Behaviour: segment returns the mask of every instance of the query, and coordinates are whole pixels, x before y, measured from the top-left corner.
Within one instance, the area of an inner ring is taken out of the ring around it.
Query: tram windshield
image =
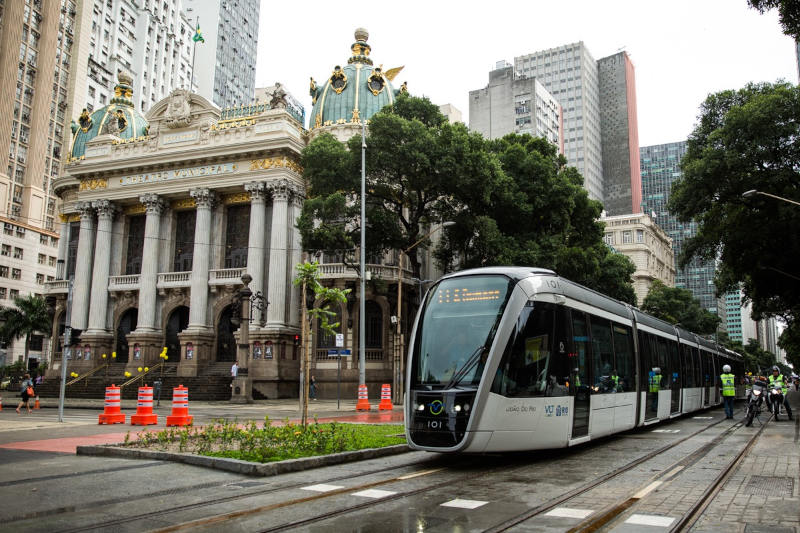
[[[486,276],[468,276],[443,280],[428,295],[418,329],[412,360],[412,387],[421,386],[433,389],[469,386],[477,386],[497,328],[510,294],[513,282],[505,276],[490,275]]]

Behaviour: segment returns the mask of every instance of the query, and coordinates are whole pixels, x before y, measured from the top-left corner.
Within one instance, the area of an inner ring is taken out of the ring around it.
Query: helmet
[[[780,372],[780,371],[779,367],[775,366],[773,366],[772,369],[773,372],[777,371]]]
[[[654,367],[653,370],[653,372],[657,374],[661,373],[661,371],[660,367]]]
[[[722,367],[723,372],[728,373],[732,372],[731,371],[731,367],[727,364]]]

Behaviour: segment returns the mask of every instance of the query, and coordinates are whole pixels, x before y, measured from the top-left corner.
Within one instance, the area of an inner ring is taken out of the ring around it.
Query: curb
[[[270,476],[357,461],[407,453],[411,451],[407,444],[400,444],[381,448],[375,448],[337,453],[328,455],[286,460],[270,463],[256,463],[234,459],[204,456],[186,453],[166,452],[122,447],[115,445],[85,445],[77,447],[76,455],[84,455],[138,459],[171,461],[198,466],[253,476]]]

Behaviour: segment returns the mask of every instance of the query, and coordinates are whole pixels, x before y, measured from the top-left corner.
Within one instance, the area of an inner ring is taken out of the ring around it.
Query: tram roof
[[[557,275],[554,271],[548,269],[532,267],[519,267],[498,266],[494,267],[483,267],[465,270],[444,275],[442,279],[446,279],[451,277],[473,275],[505,275],[516,281],[538,275]]]

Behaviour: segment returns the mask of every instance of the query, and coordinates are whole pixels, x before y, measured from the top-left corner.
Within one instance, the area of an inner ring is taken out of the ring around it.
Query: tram
[[[552,270],[520,267],[492,267],[469,270],[444,276],[427,293],[416,317],[410,341],[405,406],[406,435],[410,447],[420,450],[473,453],[531,450],[573,446],[596,438],[665,420],[722,403],[719,376],[727,363],[738,377],[743,375],[742,357],[686,330],[650,316],[640,310],[558,276]],[[737,397],[745,395],[743,385],[737,383]]]

